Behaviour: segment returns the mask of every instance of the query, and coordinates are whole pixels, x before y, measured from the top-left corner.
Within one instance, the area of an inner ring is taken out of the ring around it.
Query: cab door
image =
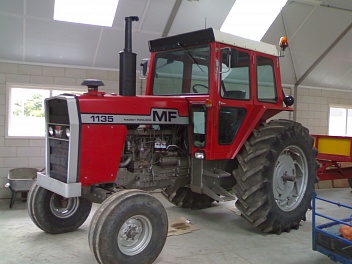
[[[253,102],[251,78],[252,71],[251,58],[251,52],[242,49],[221,47],[220,62],[221,60],[218,96],[218,104],[216,107],[216,115],[215,119],[217,120],[214,135],[213,142],[216,147],[214,150],[214,159],[229,159],[234,151],[234,146],[239,145],[242,141],[244,131],[243,126],[248,115],[252,108]]]

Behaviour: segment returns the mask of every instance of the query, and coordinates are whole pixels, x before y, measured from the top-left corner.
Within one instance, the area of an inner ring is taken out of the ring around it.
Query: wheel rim
[[[53,194],[50,199],[50,209],[51,211],[56,217],[61,218],[67,218],[73,215],[77,210],[79,206],[79,197],[67,198],[65,198],[59,195],[55,194]]]
[[[281,210],[286,211],[291,211],[295,209],[301,202],[305,194],[307,186],[308,178],[308,165],[306,157],[303,151],[297,146],[289,146],[283,150],[276,161],[273,179],[273,190],[275,199],[277,204]]]
[[[118,235],[117,240],[118,246],[122,253],[129,256],[137,255],[145,249],[149,243],[151,239],[152,235],[152,225],[149,219],[144,216],[140,215],[136,215],[126,220],[120,229]]]

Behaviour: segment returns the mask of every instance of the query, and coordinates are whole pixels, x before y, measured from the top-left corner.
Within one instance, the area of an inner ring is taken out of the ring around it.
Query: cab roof
[[[181,45],[185,47],[213,42],[217,42],[246,49],[260,52],[275,56],[280,56],[280,47],[270,44],[247,39],[237,36],[222,32],[219,30],[211,28],[201,30],[185,33],[168,37],[151,40],[149,42],[149,49],[151,52],[168,50],[177,48]]]

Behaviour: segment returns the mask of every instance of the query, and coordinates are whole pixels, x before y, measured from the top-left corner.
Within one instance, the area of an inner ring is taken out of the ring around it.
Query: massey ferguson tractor
[[[282,111],[292,111],[293,98],[283,94],[280,77],[279,58],[287,43],[284,39],[280,47],[237,37],[211,28],[149,41],[150,60],[141,62],[141,73],[147,75],[145,96],[136,96],[136,54],[132,52],[132,23],[139,17],[125,17],[125,49],[120,54],[119,94],[107,94],[98,89],[104,84],[98,80],[86,80],[81,84],[87,86],[87,92],[81,95],[65,94],[45,99],[46,125],[46,171],[38,173],[36,182],[31,188],[28,198],[28,209],[30,217],[39,228],[48,233],[55,234],[73,231],[81,226],[89,215],[93,202],[101,204],[95,213],[89,228],[89,245],[98,263],[151,263],[157,258],[165,243],[168,229],[168,220],[166,212],[159,200],[149,194],[149,190],[160,189],[167,200],[178,207],[196,209],[211,207],[213,203],[234,200],[244,220],[260,231],[279,234],[298,228],[309,207],[316,177],[316,150],[308,130],[299,123],[287,120],[269,120]]]

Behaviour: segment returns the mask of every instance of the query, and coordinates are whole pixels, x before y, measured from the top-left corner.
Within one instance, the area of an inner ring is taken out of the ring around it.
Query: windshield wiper
[[[204,71],[200,66],[198,62],[196,60],[191,54],[189,50],[179,42],[176,44],[181,47],[185,52],[186,50],[186,52],[188,56],[193,62],[195,64],[196,64],[201,71],[204,72]]]

